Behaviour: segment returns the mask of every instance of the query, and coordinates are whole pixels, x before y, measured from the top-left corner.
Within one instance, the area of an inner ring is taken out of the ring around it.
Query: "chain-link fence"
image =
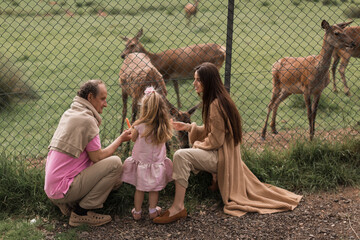
[[[292,140],[309,139],[309,122],[303,94],[292,95],[278,105],[276,129],[279,134],[273,134],[269,125],[265,140],[261,137],[273,90],[272,65],[278,60],[285,57],[304,57],[323,53],[321,64],[324,74],[332,73],[334,67],[338,92],[333,91],[332,74],[329,85],[322,92],[316,118],[315,137],[332,141],[345,136],[358,137],[360,126],[360,90],[358,53],[353,49],[340,52],[338,61],[332,61],[331,52],[333,48],[322,41],[326,32],[322,25],[322,19],[332,25],[353,20],[349,28],[359,25],[360,6],[356,1],[336,0],[238,1],[202,0],[193,2],[188,16],[184,8],[188,1],[168,1],[158,0],[144,1],[84,0],[64,1],[28,0],[5,0],[0,2],[0,78],[0,152],[31,160],[42,159],[47,155],[47,147],[63,112],[69,107],[81,83],[89,79],[102,79],[108,87],[108,107],[104,110],[100,134],[104,146],[108,145],[120,132],[123,111],[122,90],[119,81],[119,72],[127,51],[145,51],[166,81],[167,98],[174,106],[178,106],[176,87],[178,83],[180,110],[186,111],[199,103],[200,99],[193,88],[191,70],[182,71],[169,64],[170,60],[155,60],[159,55],[169,49],[186,48],[183,52],[193,59],[208,56],[213,57],[226,47],[227,57],[220,69],[221,76],[230,87],[230,92],[242,116],[244,133],[244,145],[262,150],[266,146],[287,147]],[[201,110],[197,110],[190,118],[201,125]],[[299,90],[306,85],[299,77],[292,82]],[[338,67],[346,79],[349,90],[345,92]],[[138,40],[143,49],[138,48],[131,40]],[[128,104],[127,118],[131,118],[131,108]],[[358,40],[356,33],[351,35],[357,45]],[[290,87],[289,81],[277,85]],[[301,72],[312,72],[303,66]],[[199,51],[194,49],[193,45],[201,46]],[[190,11],[197,9],[196,14]],[[309,66],[317,66],[315,62]],[[336,67],[333,63],[340,62]],[[211,48],[205,49],[211,43]]]

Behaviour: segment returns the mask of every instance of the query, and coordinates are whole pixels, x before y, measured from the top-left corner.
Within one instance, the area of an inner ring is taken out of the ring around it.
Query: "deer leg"
[[[350,96],[351,94],[348,86],[347,85],[347,84],[345,76],[345,71],[347,66],[349,62],[349,59],[351,58],[342,58],[341,61],[339,69],[339,71],[342,81],[344,85],[344,91],[347,96]]]
[[[133,123],[136,119],[138,108],[138,104],[137,99],[133,99],[132,108],[132,122],[130,123]]]
[[[271,112],[273,109],[273,105],[278,96],[277,94],[273,93],[272,98],[268,106],[268,111],[265,122],[262,132],[261,137],[264,141],[265,139],[266,131],[269,117]]]
[[[333,64],[331,70],[332,70],[333,84],[333,91],[336,92],[337,92],[336,83],[336,76],[335,78],[336,73],[336,69],[340,59],[339,55],[335,54],[333,56],[334,61],[333,59]]]
[[[175,79],[171,81],[173,81],[174,88],[176,93],[177,99],[177,104],[179,109],[181,108],[181,104],[179,94],[179,87],[178,80]]]
[[[312,126],[313,128],[312,119],[312,113],[313,113],[311,109],[312,108],[311,103],[311,98],[310,94],[308,94],[304,93],[304,97],[305,103],[307,110],[307,114],[309,123],[310,131],[310,140],[312,140]]]
[[[122,116],[121,129],[121,133],[123,132],[124,126],[124,122],[126,117],[127,111],[127,104],[128,94],[124,91],[122,91],[122,97],[123,105]]]
[[[320,99],[321,93],[320,91],[320,94],[314,95],[312,106],[311,122],[310,129],[310,140],[312,140],[314,136],[315,130],[315,121],[318,105]]]
[[[273,111],[272,120],[270,126],[272,128],[272,132],[273,134],[277,134],[278,133],[276,129],[276,117],[278,108],[281,102],[285,100],[287,97],[291,95],[291,93],[287,92],[283,90],[284,91],[281,91],[279,96],[277,100],[275,102],[273,107]]]

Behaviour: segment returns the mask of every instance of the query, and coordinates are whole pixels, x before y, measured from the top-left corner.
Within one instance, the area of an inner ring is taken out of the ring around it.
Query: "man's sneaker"
[[[69,223],[70,226],[79,226],[83,224],[85,224],[93,226],[99,226],[107,223],[111,221],[112,219],[110,215],[97,214],[97,213],[90,211],[87,212],[87,215],[82,216],[78,215],[72,211],[70,216]]]

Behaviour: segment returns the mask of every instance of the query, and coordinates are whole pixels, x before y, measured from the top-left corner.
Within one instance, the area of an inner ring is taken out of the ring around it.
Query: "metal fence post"
[[[232,49],[233,31],[233,26],[234,6],[234,0],[229,0],[228,3],[228,9],[227,26],[227,30],[226,49],[226,53],[225,72],[225,82],[224,84],[226,89],[230,92],[230,88],[231,68]]]

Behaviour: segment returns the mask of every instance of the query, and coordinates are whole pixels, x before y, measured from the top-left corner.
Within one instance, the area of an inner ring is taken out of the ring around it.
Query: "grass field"
[[[190,26],[185,26],[186,20],[183,13],[183,7],[187,1],[181,1],[174,3],[170,1],[111,1],[59,1],[55,4],[51,1],[23,0],[25,1],[0,1],[0,52],[12,61],[23,73],[22,79],[41,97],[36,100],[20,99],[12,103],[10,107],[0,112],[0,152],[26,158],[43,158],[47,152],[47,146],[54,132],[61,114],[68,108],[81,82],[89,79],[100,78],[106,82],[109,94],[108,103],[109,107],[104,111],[101,132],[102,145],[107,146],[119,133],[122,107],[121,90],[118,81],[118,75],[122,60],[120,56],[124,46],[123,36],[133,37],[141,27],[145,30],[141,42],[150,52],[156,52],[197,43],[212,42],[226,45],[227,2],[213,0],[201,2],[197,18]],[[244,122],[244,130],[248,132],[261,130],[266,116],[266,109],[271,97],[271,65],[282,56],[305,56],[319,53],[324,32],[319,25],[324,18],[331,24],[347,21],[344,11],[354,6],[347,2],[338,1],[338,4],[324,5],[322,1],[264,1],[236,1],[235,5],[231,79],[231,94],[238,107]],[[346,76],[353,96],[348,97],[342,92],[337,94],[333,93],[331,83],[324,91],[316,121],[316,128],[329,130],[348,127],[360,129],[360,73],[357,69],[359,65],[357,59],[352,59],[347,69]],[[280,107],[278,113],[278,131],[285,131],[297,128],[308,129],[306,111],[302,105],[302,96],[291,96]],[[182,110],[186,110],[198,103],[199,99],[192,87],[192,80],[180,79],[181,98],[183,105]],[[166,85],[169,92],[168,99],[175,104],[176,100],[171,82]],[[191,120],[201,123],[200,111],[197,111]],[[98,11],[108,13],[105,17],[97,16]],[[339,90],[344,89],[339,79],[337,83]],[[358,19],[354,19],[353,26],[360,23]],[[220,71],[223,77],[225,66]]]

